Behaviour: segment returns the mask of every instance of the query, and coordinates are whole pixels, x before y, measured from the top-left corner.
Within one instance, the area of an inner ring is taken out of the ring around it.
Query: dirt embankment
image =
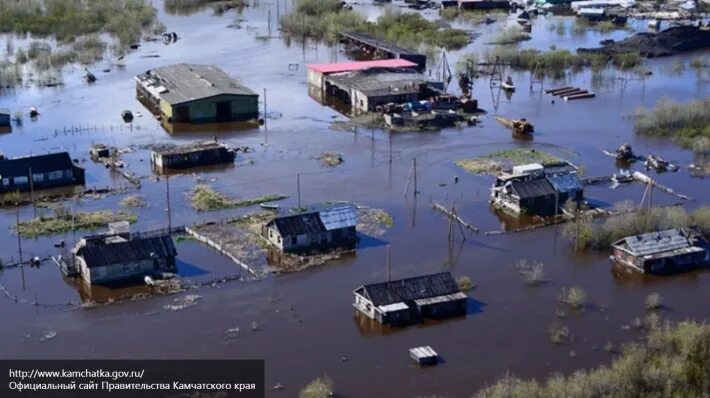
[[[598,48],[579,48],[577,52],[584,53],[600,53],[609,55],[613,55],[621,53],[636,52],[647,57],[654,57],[667,56],[689,51],[706,48],[710,48],[710,30],[701,29],[696,26],[675,26],[657,33],[644,32],[638,33],[621,41],[608,43]]]

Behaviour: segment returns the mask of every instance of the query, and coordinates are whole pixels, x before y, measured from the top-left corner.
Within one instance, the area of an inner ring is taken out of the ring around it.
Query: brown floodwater
[[[21,88],[0,97],[0,106],[23,111],[35,105],[42,116],[0,137],[0,149],[9,156],[67,150],[86,167],[87,187],[130,186],[122,177],[87,159],[91,142],[136,148],[123,156],[127,171],[145,177],[139,192],[150,206],[135,210],[139,216],[134,231],[166,227],[166,180],[154,178],[147,148],[149,144],[219,138],[232,145],[254,147],[254,152],[238,155],[235,166],[177,175],[170,179],[173,224],[188,225],[242,214],[250,209],[198,213],[190,206],[188,192],[200,181],[234,197],[254,197],[275,192],[292,196],[282,204],[296,205],[296,177],[300,173],[302,203],[347,200],[387,210],[394,218],[394,226],[378,239],[391,244],[394,279],[450,269],[456,276],[467,275],[476,283],[465,317],[396,330],[382,329],[354,314],[352,290],[361,284],[384,280],[386,252],[384,244],[369,244],[355,255],[304,272],[215,284],[201,283],[240,274],[240,267],[208,248],[191,241],[178,242],[180,272],[186,280],[205,286],[181,294],[124,300],[118,298],[144,292],[144,288],[78,288],[48,262],[37,268],[4,269],[0,281],[12,298],[0,294],[0,358],[264,358],[268,387],[281,382],[285,390],[268,390],[268,397],[293,397],[305,383],[325,373],[335,380],[337,393],[352,397],[467,396],[508,372],[525,377],[539,377],[610,362],[611,356],[602,349],[609,342],[617,345],[642,337],[636,329],[622,327],[645,315],[644,297],[654,291],[664,297],[663,318],[706,320],[707,272],[660,278],[643,277],[613,270],[606,253],[575,253],[559,226],[506,235],[469,235],[448,245],[446,218],[430,208],[430,200],[456,204],[459,215],[485,232],[523,225],[491,210],[487,199],[492,177],[468,175],[453,163],[457,160],[515,147],[540,148],[584,166],[589,177],[617,172],[614,160],[601,154],[628,141],[639,154],[654,153],[683,166],[682,171],[654,176],[662,183],[698,200],[687,208],[708,202],[709,180],[689,177],[686,167],[695,157],[668,141],[634,136],[630,116],[638,106],[651,106],[663,97],[683,101],[707,97],[710,87],[691,69],[675,74],[663,72],[675,62],[701,53],[646,62],[654,75],[622,86],[612,71],[601,82],[584,72],[545,82],[545,88],[568,85],[591,88],[598,94],[596,99],[565,102],[529,89],[527,73],[512,73],[519,90],[509,98],[489,89],[485,78],[476,82],[473,93],[487,114],[479,126],[454,128],[434,133],[395,133],[362,129],[354,133],[331,129],[331,123],[346,118],[308,97],[306,64],[345,59],[340,50],[320,44],[303,45],[280,38],[256,39],[268,35],[268,3],[244,9],[239,29],[233,28],[234,14],[215,16],[208,10],[186,13],[159,13],[169,31],[177,31],[182,38],[175,44],[147,43],[124,59],[125,68],[115,68],[108,60],[94,67],[99,80],[90,86],[83,82],[78,67],[64,71],[64,85],[52,88]],[[169,134],[136,100],[133,76],[150,68],[177,62],[215,63],[260,94],[267,91],[267,125],[257,128],[207,129]],[[626,32],[571,34],[569,19],[564,36],[549,28],[558,18],[537,19],[525,48],[573,48],[596,45],[600,39],[625,37]],[[643,186],[630,185],[613,189],[600,185],[589,187],[585,195],[603,205],[642,198]],[[0,251],[4,263],[18,258],[17,238],[12,231],[17,209],[0,209]],[[86,232],[22,240],[23,257],[56,255],[55,242],[64,239],[70,245]],[[583,312],[568,312],[562,320],[556,314],[561,287],[581,285],[590,299]],[[497,114],[531,119],[537,132],[531,142],[518,141],[492,117]],[[431,369],[417,369],[407,355],[409,347],[431,345],[446,362]],[[513,266],[522,259],[543,262],[547,283],[528,287]],[[485,42],[494,35],[501,22],[471,28],[483,34],[465,50],[447,53],[452,66],[465,52],[486,50]],[[65,203],[81,210],[120,209],[121,194]],[[569,327],[574,340],[558,346],[549,342],[548,329],[557,321]],[[413,158],[417,157],[419,197],[402,196]],[[316,158],[324,151],[340,152],[346,161],[335,169],[326,167]],[[140,114],[129,129],[119,118],[124,108]],[[114,298],[114,303],[85,308],[76,306],[86,299],[104,301]],[[678,199],[660,192],[653,196],[656,203],[674,203]],[[174,309],[193,293],[200,296],[192,305]],[[34,210],[29,205],[18,210],[21,219],[32,217]],[[374,6],[361,7],[373,19],[382,11]]]

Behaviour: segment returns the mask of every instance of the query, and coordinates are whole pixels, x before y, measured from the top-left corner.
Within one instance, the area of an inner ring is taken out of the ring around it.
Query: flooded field
[[[92,68],[99,80],[87,85],[78,66],[64,71],[64,85],[50,88],[23,87],[0,94],[0,108],[26,110],[36,106],[41,116],[0,137],[0,148],[7,157],[66,150],[86,168],[86,188],[122,187],[122,192],[66,201],[65,206],[83,210],[126,210],[121,201],[126,195],[140,195],[148,206],[129,209],[138,215],[132,231],[167,228],[167,194],[173,225],[191,226],[249,213],[248,207],[198,213],[190,204],[190,193],[195,185],[205,182],[233,198],[252,198],[273,193],[288,195],[281,206],[297,206],[297,177],[301,203],[347,201],[385,210],[394,219],[391,228],[350,256],[300,272],[254,279],[227,258],[192,240],[177,242],[179,274],[195,286],[177,294],[149,296],[147,288],[87,288],[65,279],[50,260],[38,267],[0,268],[0,312],[5,317],[0,332],[0,358],[222,358],[265,359],[267,388],[280,383],[284,390],[268,389],[267,396],[292,397],[309,381],[324,374],[334,379],[338,395],[355,397],[430,396],[465,397],[508,373],[536,378],[610,362],[612,357],[603,347],[640,339],[642,332],[629,325],[646,315],[643,298],[655,291],[665,298],[661,318],[706,320],[707,310],[700,303],[710,296],[706,271],[662,278],[626,274],[612,269],[608,252],[577,252],[558,226],[507,234],[484,234],[528,225],[492,210],[488,200],[493,177],[466,173],[455,162],[510,148],[540,149],[584,167],[585,177],[606,176],[619,171],[613,160],[602,153],[628,141],[639,154],[654,153],[681,166],[677,173],[650,174],[659,182],[695,200],[684,204],[688,210],[707,203],[709,180],[690,176],[687,166],[696,161],[692,151],[680,149],[670,141],[634,135],[632,116],[638,106],[650,107],[663,98],[684,102],[710,96],[709,80],[689,67],[677,73],[668,72],[670,66],[707,52],[644,61],[653,75],[621,84],[620,72],[608,71],[600,82],[588,71],[544,82],[544,88],[567,86],[593,88],[597,98],[567,102],[529,88],[530,73],[511,73],[519,88],[510,98],[483,78],[476,81],[472,93],[485,113],[478,125],[424,133],[392,133],[378,129],[342,130],[330,126],[347,118],[309,98],[305,65],[346,59],[340,49],[322,44],[288,42],[276,29],[274,1],[217,16],[210,9],[173,13],[157,2],[158,19],[181,36],[177,43],[147,42],[123,59],[123,69],[104,61]],[[179,63],[214,63],[260,94],[260,109],[266,93],[266,124],[260,127],[226,126],[169,134],[136,99],[135,75],[157,66]],[[447,270],[473,280],[466,316],[402,329],[380,330],[355,315],[352,289],[386,279],[386,244],[391,245],[391,276],[395,279]],[[149,147],[157,143],[183,143],[216,137],[232,146],[247,146],[254,151],[238,154],[234,166],[176,174],[167,181],[152,172]],[[571,34],[572,18],[550,16],[534,19],[531,39],[519,46],[539,49],[593,47],[602,39],[627,37],[628,32]],[[53,210],[28,206],[0,209],[0,251],[3,263],[14,263],[19,257],[15,223]],[[140,189],[89,157],[91,143],[134,148],[122,156],[126,171],[141,177]],[[585,195],[607,207],[624,200],[640,203],[645,187],[637,183],[612,189],[603,184],[587,187]],[[71,245],[88,232],[79,232],[21,240],[23,258],[57,256],[56,241]],[[482,231],[448,243],[448,219],[431,208],[431,201],[456,205],[458,215]],[[482,34],[465,49],[446,53],[452,66],[467,53],[484,50],[504,19],[516,17],[503,15],[492,25],[460,25]],[[536,133],[533,141],[518,141],[493,117],[497,115],[532,120]],[[413,367],[407,349],[430,344],[442,357],[445,364],[429,369]],[[557,300],[562,287],[582,286],[589,300],[582,310],[568,310]],[[545,282],[530,287],[514,266],[522,259],[544,263]],[[569,327],[572,339],[564,344],[552,344],[547,331],[555,321]],[[418,195],[403,195],[414,157],[417,161]],[[343,163],[329,168],[318,158],[327,151],[342,154]],[[674,204],[679,198],[657,191],[653,204]],[[357,6],[373,20],[383,9],[372,4]],[[124,108],[138,115],[130,125],[120,120]],[[436,19],[438,10],[425,10],[423,16]],[[643,21],[632,21],[630,25],[644,31]],[[460,94],[457,83],[448,89]]]

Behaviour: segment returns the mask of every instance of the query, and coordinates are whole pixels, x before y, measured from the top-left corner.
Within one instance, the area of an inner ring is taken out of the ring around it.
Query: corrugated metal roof
[[[367,61],[357,61],[323,64],[312,64],[307,66],[308,69],[324,74],[345,72],[361,70],[377,67],[378,68],[416,68],[418,64],[404,59],[394,58],[396,59],[375,60]]]
[[[172,237],[168,235],[145,238],[133,238],[129,240],[115,241],[111,242],[106,240],[89,242],[78,250],[77,255],[82,256],[89,268],[97,267],[115,264],[129,263],[157,258],[164,258],[177,256],[177,252]]]
[[[320,219],[326,230],[330,231],[337,229],[353,227],[357,225],[357,214],[354,208],[350,206],[343,206],[324,210],[319,213]]]
[[[138,76],[137,80],[146,86],[152,88],[161,99],[173,105],[179,104],[205,98],[221,95],[258,96],[255,92],[238,82],[216,66],[189,64],[182,63],[174,65],[156,68]]]
[[[67,152],[59,152],[50,154],[22,157],[0,160],[0,178],[8,178],[13,177],[28,176],[30,168],[33,173],[45,173],[55,171],[71,169],[75,166],[71,158]]]
[[[687,248],[694,245],[688,240],[688,235],[685,231],[678,229],[671,229],[662,231],[638,235],[624,238],[623,240],[626,244],[631,252],[636,256],[642,256],[660,253]]]
[[[552,175],[547,177],[550,183],[557,192],[564,193],[568,193],[575,192],[583,190],[582,184],[578,177],[576,173],[566,174]]]
[[[556,191],[547,179],[541,178],[542,179],[526,180],[517,180],[511,182],[511,186],[514,192],[522,199],[551,195],[555,195]]]
[[[312,212],[306,213],[281,217],[276,218],[270,222],[274,224],[282,237],[291,236],[318,234],[326,231],[326,229],[317,213]]]
[[[392,281],[366,285],[362,286],[365,292],[375,306],[379,306],[440,296],[458,293],[460,290],[450,272],[439,273]]]
[[[337,84],[339,86],[360,91],[366,95],[374,95],[416,93],[420,92],[420,86],[427,83],[427,78],[423,75],[413,70],[407,69],[394,69],[373,68],[364,70],[331,74],[326,78],[329,82]]]

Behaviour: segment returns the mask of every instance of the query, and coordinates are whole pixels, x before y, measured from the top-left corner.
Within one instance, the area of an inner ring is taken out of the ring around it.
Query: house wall
[[[25,176],[7,177],[0,178],[0,192],[27,191],[31,189],[38,190],[49,188],[73,185],[83,185],[85,181],[84,170],[78,166],[71,169],[63,169],[45,173],[32,173],[32,184],[30,184],[29,175]]]
[[[703,252],[697,252],[665,257],[644,259],[643,264],[643,268],[644,272],[652,274],[671,274],[685,272],[705,266],[710,266],[707,260],[708,254],[708,250]]]
[[[174,258],[162,258],[155,260],[145,260],[129,263],[121,263],[98,267],[89,268],[81,257],[77,256],[78,262],[80,266],[82,278],[91,284],[97,284],[113,282],[145,276],[157,271],[169,271],[174,269],[175,265]]]
[[[352,105],[356,112],[366,112],[375,110],[377,106],[392,103],[402,103],[415,101],[419,101],[419,93],[394,93],[386,95],[376,96],[368,96],[360,91],[358,90],[351,90]]]
[[[323,87],[324,81],[324,76],[322,73],[309,69],[307,74],[308,76],[308,83],[320,89],[324,88]]]
[[[450,301],[420,306],[419,311],[422,318],[443,318],[464,315],[466,312],[466,299],[459,299]]]
[[[219,147],[199,151],[195,151],[183,154],[166,154],[164,155],[153,152],[151,158],[157,168],[172,168],[177,169],[211,165],[232,162],[235,156],[226,149],[228,148]]]
[[[0,114],[0,126],[10,126],[10,120],[11,118],[9,114]]]
[[[356,227],[343,228],[325,232],[320,234],[302,234],[294,236],[281,236],[275,227],[266,227],[264,231],[265,238],[284,252],[295,253],[303,253],[313,251],[324,251],[339,248],[347,248],[354,247],[357,240]]]
[[[355,293],[354,296],[355,300],[353,306],[359,311],[370,318],[375,320],[375,308],[371,301],[359,294]]]
[[[161,108],[166,117],[172,117],[172,122],[180,122],[199,123],[223,121],[243,121],[258,118],[258,95],[220,95],[172,106],[170,112],[163,108],[161,100]],[[231,112],[231,120],[217,120],[217,103],[221,102],[230,102]],[[187,106],[189,110],[189,120],[181,120],[177,108]]]

